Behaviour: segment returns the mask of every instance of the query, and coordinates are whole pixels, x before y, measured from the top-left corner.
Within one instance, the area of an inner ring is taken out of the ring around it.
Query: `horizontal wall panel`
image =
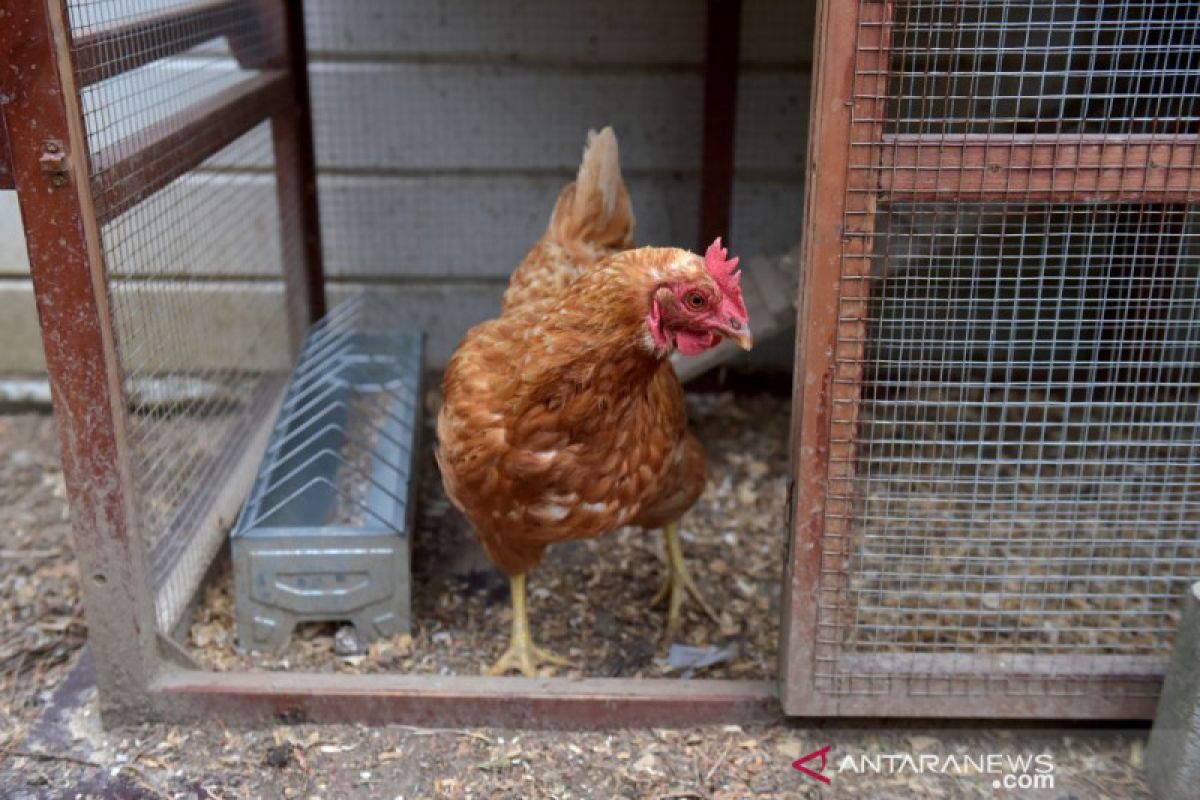
[[[481,277],[505,279],[544,230],[564,177],[510,177],[498,178],[444,177],[368,180],[327,176],[320,183],[328,274],[342,276]],[[803,198],[801,183],[748,178],[735,184],[733,229],[725,235],[734,246],[755,253],[777,253],[791,248],[798,242]],[[628,182],[637,223],[635,237],[638,244],[692,248],[697,246],[698,182],[695,178],[632,178]]]
[[[276,308],[283,293],[278,283],[202,283],[194,282],[160,282],[155,288],[168,290],[173,322],[204,331],[205,348],[159,349],[144,369],[146,375],[155,370],[193,372],[217,369],[256,369],[281,368],[273,354],[279,353],[282,342],[269,340],[249,344],[262,328],[262,308]],[[330,301],[335,303],[359,291],[381,293],[396,301],[397,321],[404,325],[425,330],[428,337],[427,352],[431,368],[442,368],[469,328],[498,314],[504,283],[499,281],[448,285],[404,285],[332,283],[329,288]],[[0,349],[0,373],[43,373],[44,363],[31,283],[27,281],[0,281],[0,338],[6,345]],[[151,312],[145,316],[164,325],[173,324]]]
[[[120,278],[128,275],[280,278],[279,223],[277,196],[273,174],[237,174],[191,173],[178,180],[188,195],[187,209],[199,219],[220,220],[221,236],[206,235],[203,227],[185,229],[186,223],[175,206],[179,203],[180,191],[164,191],[152,195],[106,227],[105,234],[110,242],[122,243],[116,263],[109,264],[109,271]],[[238,209],[239,215],[222,214],[222,209]],[[155,235],[160,228],[171,235]]]
[[[0,279],[0,369],[0,373],[42,373],[45,368],[40,332],[31,281],[19,279]]]
[[[699,0],[571,0],[521,0],[517,3],[485,0],[305,0],[308,50],[317,58],[344,57],[391,59],[431,57],[478,60],[624,64],[698,64],[703,61],[705,8]],[[792,64],[811,62],[816,0],[755,0],[744,4],[741,43],[743,64]],[[139,15],[161,11],[162,0],[124,0],[120,3],[78,3],[71,8],[74,29],[126,22]],[[225,40],[214,40],[196,49],[208,53],[228,51]]]
[[[30,272],[19,205],[15,191],[0,191],[0,276],[27,276]]]
[[[378,63],[315,63],[311,70],[318,164],[325,169],[369,171],[501,171],[576,169],[587,129],[613,125],[621,140],[623,165],[629,170],[698,171],[702,131],[702,75],[698,72],[629,73],[512,66]],[[810,78],[807,72],[754,72],[741,75],[735,160],[739,169],[802,170]],[[230,86],[247,76],[227,61],[201,65],[184,58],[155,63],[90,88],[84,98],[86,108],[104,107],[112,117],[146,126]],[[89,135],[94,151],[115,144],[120,128],[96,117]],[[262,167],[265,163],[238,159],[238,154],[223,154],[212,161],[223,166]],[[267,148],[248,145],[241,153],[264,154]]]
[[[577,169],[587,129],[613,125],[620,139],[623,167],[636,171],[698,171],[702,129],[702,79],[699,73],[633,74],[434,64],[341,64],[314,64],[312,75],[318,165],[323,169],[369,171],[504,171]],[[738,168],[770,171],[803,169],[809,86],[808,73],[768,73],[743,74],[740,90],[736,161]],[[263,166],[217,158],[223,166]]]
[[[498,314],[504,286],[502,282],[440,286],[384,286],[347,283],[332,283],[328,289],[330,303],[336,303],[357,292],[364,291],[382,294],[394,302],[397,313],[397,323],[407,327],[425,330],[427,337],[427,366],[438,370],[443,367],[467,331],[475,325]]]
[[[640,0],[586,0],[579,2],[544,0],[499,3],[494,0],[371,0],[307,0],[308,48],[318,57],[344,55],[405,58],[428,57],[592,63],[697,64],[703,60],[705,5],[695,0],[667,0],[651,3]],[[744,4],[742,42],[743,63],[794,63],[811,61],[815,0],[757,0]]]
[[[587,0],[581,3],[558,0],[523,0],[509,3],[490,0],[363,0],[308,0],[306,7],[309,49],[320,56],[328,53],[357,54],[433,55],[445,57],[490,57],[496,59],[671,63],[696,61],[703,42],[704,5],[693,0],[671,0],[649,3],[639,0]]]
[[[287,368],[287,326],[280,321],[284,313],[282,283],[278,281],[185,281],[152,280],[123,282],[112,289],[119,352],[134,350],[138,372],[144,376],[160,371],[203,371],[219,369],[243,369],[255,371]],[[122,341],[126,320],[137,334],[134,341]],[[181,330],[188,331],[189,336],[179,336]]]
[[[333,175],[319,179],[327,274],[340,278],[505,279],[545,229],[555,198],[568,176],[450,176],[365,178]],[[277,209],[275,189],[268,175],[204,174],[186,177],[199,207],[219,207],[241,197],[237,206],[254,210],[236,223],[243,228],[206,248],[196,248],[186,239],[164,237],[150,254],[153,263],[141,264],[135,247],[122,262],[119,275],[163,275],[174,264],[174,275],[220,278],[275,277],[262,269],[279,261],[277,252],[264,257],[261,248],[277,249]],[[736,181],[733,227],[725,236],[733,248],[748,254],[781,252],[793,247],[799,236],[803,186],[798,182],[753,178]],[[629,182],[637,224],[636,235],[638,243],[694,248],[699,195],[696,177],[632,177]],[[170,195],[156,194],[140,208],[170,203]],[[110,229],[119,237],[126,221],[118,219]],[[136,223],[155,215],[138,212]],[[0,208],[0,226],[6,224],[6,212]],[[244,201],[246,192],[255,195],[253,204]],[[222,242],[235,242],[238,247],[221,247]]]
[[[623,167],[632,170],[698,170],[702,128],[702,78],[697,74],[629,75],[443,65],[338,65],[318,65],[313,72],[314,103],[323,111],[316,124],[318,163],[325,168],[428,170],[484,170],[571,169],[578,166],[586,129],[612,125],[620,138]],[[804,74],[767,74],[742,76],[736,164],[741,168],[772,170],[802,167],[809,81]],[[365,115],[362,109],[393,109]],[[347,117],[362,124],[346,124]]]

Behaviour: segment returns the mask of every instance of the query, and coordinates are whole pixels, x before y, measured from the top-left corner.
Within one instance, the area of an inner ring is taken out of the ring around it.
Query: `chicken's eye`
[[[685,303],[691,310],[699,310],[704,308],[706,303],[706,299],[702,293],[695,291],[688,293],[685,297]]]

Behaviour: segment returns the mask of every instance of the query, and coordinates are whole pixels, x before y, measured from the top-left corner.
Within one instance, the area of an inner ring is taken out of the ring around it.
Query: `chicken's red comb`
[[[722,245],[721,237],[717,237],[708,248],[705,255],[706,267],[725,296],[734,300],[745,317],[746,311],[739,285],[741,274],[738,269],[739,257],[727,258],[728,252]]]

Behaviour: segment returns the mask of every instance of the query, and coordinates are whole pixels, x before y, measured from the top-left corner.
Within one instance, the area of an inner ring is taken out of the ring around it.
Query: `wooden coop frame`
[[[906,655],[840,653],[837,637],[842,621],[820,616],[821,604],[846,592],[851,560],[855,458],[860,422],[877,207],[884,202],[1042,202],[1092,204],[1190,204],[1200,199],[1199,137],[1193,132],[1152,134],[1068,133],[907,134],[886,132],[889,103],[894,100],[892,48],[895,25],[893,0],[825,1],[818,8],[807,197],[801,261],[792,436],[795,484],[789,514],[791,529],[781,636],[780,697],[786,715],[815,716],[1146,719],[1154,717],[1158,697],[1146,687],[1162,677],[1163,663],[1151,657],[1117,655],[1011,655],[1000,660],[987,654],[923,654],[919,663]],[[885,691],[836,691],[816,679],[820,664],[834,664],[862,686],[885,675],[892,685]],[[954,691],[954,682],[981,678],[1010,684],[1016,691]],[[1086,682],[1083,692],[1047,692],[1039,682],[1050,677]]]
[[[261,123],[269,121],[283,228],[287,324],[294,354],[307,326],[325,312],[302,2],[207,0],[72,38],[66,0],[34,0],[0,18],[0,50],[12,68],[1,76],[0,187],[19,189],[74,525],[76,551],[103,711],[108,719],[189,719],[219,714],[224,720],[534,727],[675,726],[778,718],[780,701],[788,715],[1148,718],[1154,714],[1154,696],[1119,691],[1156,675],[1147,662],[1101,656],[1054,661],[966,662],[957,655],[940,674],[997,670],[1019,682],[1037,679],[1040,670],[1102,674],[1111,691],[1071,696],[1030,693],[1014,696],[909,692],[839,695],[817,683],[813,665],[837,657],[817,609],[845,576],[875,207],[883,199],[958,201],[1004,199],[1186,204],[1200,193],[1197,135],[941,136],[935,138],[884,133],[882,119],[889,99],[892,0],[819,0],[792,422],[793,490],[790,505],[778,688],[773,681],[504,678],[223,672],[198,668],[169,636],[160,633],[146,546],[139,536],[127,426],[127,400],[107,281],[101,225],[137,205]],[[186,112],[154,125],[137,139],[90,152],[80,92],[84,80],[98,81],[229,35],[234,52],[258,72]],[[701,241],[729,228],[736,95],[738,0],[710,0],[702,184]],[[247,492],[272,423],[264,412],[222,489],[209,499],[208,521],[231,520]],[[238,53],[237,32],[254,28],[266,51]],[[869,658],[853,666],[868,675],[880,665]],[[154,42],[124,56],[123,42]]]
[[[159,191],[261,123],[270,121],[276,164],[275,181],[284,225],[284,281],[293,354],[325,307],[302,3],[270,0],[204,0],[72,38],[67,0],[38,0],[1,14],[0,47],[12,69],[6,72],[0,143],[0,188],[17,188],[20,196],[74,528],[74,542],[102,711],[107,721],[219,717],[231,721],[406,723],[424,725],[496,725],[570,728],[677,725],[765,720],[779,715],[772,681],[520,678],[210,672],[198,667],[170,636],[160,632],[147,549],[138,532],[126,421],[127,400],[108,289],[101,225]],[[90,152],[81,100],[82,80],[100,81],[226,35],[241,62],[238,39],[249,27],[268,48],[244,54],[258,74],[97,154]],[[727,228],[732,194],[733,115],[725,111],[736,97],[736,37],[740,0],[712,0],[709,26],[722,26],[705,77],[705,170],[701,207],[703,234]],[[209,500],[209,523],[231,520],[247,493],[272,424],[272,413],[263,413],[226,485]],[[141,45],[134,57],[122,47],[132,42]]]

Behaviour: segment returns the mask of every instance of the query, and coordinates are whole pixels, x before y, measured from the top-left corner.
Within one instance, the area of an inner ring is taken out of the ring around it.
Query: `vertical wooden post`
[[[701,251],[717,236],[729,238],[734,178],[734,150],[737,121],[737,94],[742,0],[708,0],[706,20],[706,56],[704,78],[704,111],[700,198],[699,247]]]
[[[15,183],[18,189],[59,434],[64,474],[71,506],[74,547],[79,566],[79,579],[88,609],[89,641],[93,650],[103,712],[127,719],[140,711],[156,669],[156,619],[142,536],[136,523],[125,421],[125,400],[108,299],[103,251],[90,188],[89,153],[71,55],[65,0],[40,0],[0,7],[0,52],[5,53],[8,68],[3,73],[4,116],[10,141]]]
[[[794,484],[780,654],[781,698],[787,714],[811,713],[820,701],[818,674],[832,674],[847,573],[854,449],[861,386],[877,190],[876,173],[886,103],[891,6],[886,0],[822,0],[818,7],[801,271],[791,439]]]
[[[275,150],[277,185],[282,228],[283,259],[289,294],[289,309],[299,302],[304,309],[298,317],[303,323],[298,331],[293,328],[293,343],[297,353],[309,325],[326,315],[326,304],[317,190],[317,178],[305,34],[304,3],[282,2],[282,28],[283,64],[292,77],[293,103],[291,108],[273,117],[271,123]]]
[[[279,69],[289,72],[292,100],[291,106],[271,117],[271,123],[281,232],[282,256],[289,328],[294,355],[298,353],[309,325],[326,314],[326,306],[310,91],[308,76],[303,3],[284,0],[246,0],[251,3],[257,24],[253,30],[231,40],[232,50],[240,65],[248,69]]]

